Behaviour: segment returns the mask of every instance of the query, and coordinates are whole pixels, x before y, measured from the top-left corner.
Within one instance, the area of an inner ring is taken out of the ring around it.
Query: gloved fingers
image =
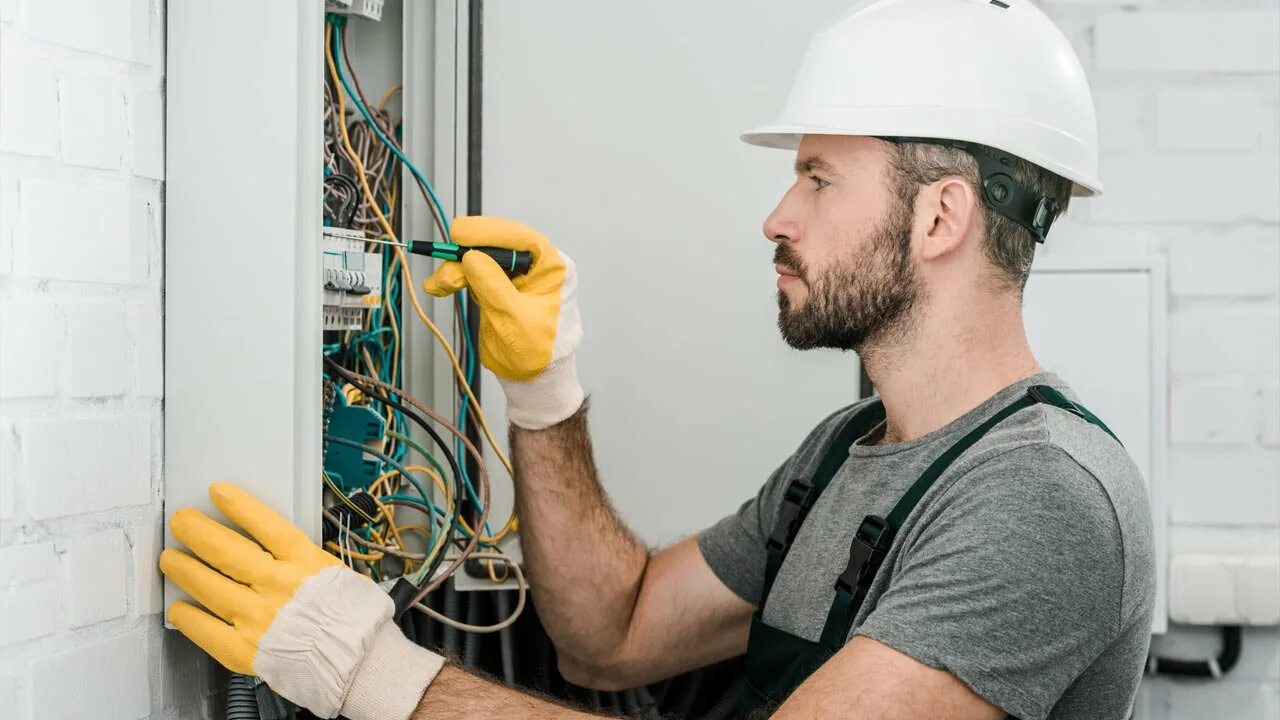
[[[222,575],[184,552],[174,549],[166,549],[161,553],[159,565],[162,573],[214,614],[229,622],[257,611],[264,600],[252,590]]]
[[[470,252],[463,255],[461,265],[466,274],[472,295],[483,311],[495,315],[506,315],[521,302],[521,294],[499,264],[492,258],[480,252]]]
[[[445,297],[467,287],[467,277],[460,262],[446,261],[439,266],[432,274],[423,281],[423,290],[431,295],[438,297]]]
[[[170,521],[170,527],[175,538],[206,563],[236,581],[250,585],[260,581],[270,579],[274,574],[275,559],[257,544],[247,539],[235,531],[213,520],[195,508],[182,508],[175,513]]]
[[[541,256],[554,249],[548,239],[541,233],[522,223],[504,218],[488,216],[469,216],[456,218],[451,227],[450,238],[455,244],[466,247],[479,246],[487,246],[532,252],[535,264]]]
[[[167,613],[169,620],[180,632],[230,671],[247,675],[254,675],[253,662],[257,650],[230,625],[186,602],[177,601],[170,605]]]
[[[209,495],[215,506],[229,519],[243,529],[277,559],[288,560],[304,557],[315,545],[302,531],[248,492],[230,483],[213,483],[209,489]]]

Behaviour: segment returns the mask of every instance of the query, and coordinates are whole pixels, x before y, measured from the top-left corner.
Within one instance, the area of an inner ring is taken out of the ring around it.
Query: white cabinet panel
[[[1125,445],[1148,481],[1151,475],[1151,362],[1150,276],[1143,272],[1080,271],[1076,272],[1035,272],[1028,284],[1023,307],[1030,344],[1042,366],[1060,375],[1075,389],[1082,403],[1107,423]]]

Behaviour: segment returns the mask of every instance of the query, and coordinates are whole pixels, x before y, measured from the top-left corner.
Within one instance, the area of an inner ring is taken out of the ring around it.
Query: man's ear
[[[916,218],[923,226],[921,250],[923,260],[934,260],[959,249],[980,217],[977,204],[980,200],[972,186],[958,177],[945,177],[922,189],[921,201],[916,205],[923,215]]]

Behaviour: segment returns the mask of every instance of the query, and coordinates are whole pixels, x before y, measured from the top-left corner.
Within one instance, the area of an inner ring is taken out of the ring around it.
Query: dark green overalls
[[[793,480],[786,490],[776,525],[767,542],[767,559],[761,600],[753,616],[746,660],[747,680],[735,712],[737,718],[761,717],[771,712],[813,672],[843,646],[857,614],[899,529],[923,496],[952,463],[996,425],[1020,410],[1042,402],[1068,411],[1114,435],[1096,416],[1048,386],[1037,385],[959,440],[931,464],[901,498],[887,517],[868,515],[862,521],[851,544],[848,566],[835,582],[836,594],[818,643],[771,626],[763,621],[763,611],[777,574],[807,514],[848,457],[848,448],[885,419],[883,404],[874,402],[853,415],[833,438],[811,480]]]

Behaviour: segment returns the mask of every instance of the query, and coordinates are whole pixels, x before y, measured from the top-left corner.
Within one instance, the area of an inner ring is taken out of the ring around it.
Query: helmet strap
[[[977,143],[947,139],[915,137],[881,136],[880,139],[896,143],[923,143],[955,148],[966,152],[976,160],[979,168],[982,200],[986,206],[1030,231],[1037,242],[1043,243],[1048,232],[1061,210],[1053,200],[1034,191],[1013,177],[1015,157],[1000,150]]]

